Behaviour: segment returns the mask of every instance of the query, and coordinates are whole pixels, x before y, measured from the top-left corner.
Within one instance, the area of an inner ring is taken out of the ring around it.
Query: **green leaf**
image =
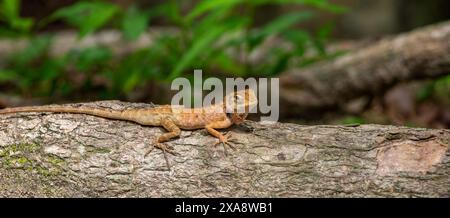
[[[274,0],[278,3],[292,3],[308,5],[316,8],[328,11],[334,13],[343,13],[348,11],[348,9],[346,7],[331,3],[327,0]]]
[[[10,28],[6,27],[0,27],[0,38],[12,38],[20,36],[20,34],[19,34],[15,31]]]
[[[77,70],[82,71],[86,71],[90,70],[93,66],[99,65],[109,60],[113,57],[111,50],[105,47],[90,47],[81,50],[77,50],[71,51],[68,55],[69,60],[71,60],[75,63]]]
[[[191,21],[197,17],[212,10],[217,9],[229,8],[234,6],[240,3],[245,2],[244,0],[205,0],[207,1],[202,1],[193,8],[190,12],[185,18],[186,19],[190,22]]]
[[[348,8],[340,5],[330,3],[326,0],[305,0],[305,4],[308,4],[316,7],[323,10],[326,10],[333,13],[344,13],[348,11]]]
[[[124,18],[122,22],[122,31],[124,35],[125,38],[129,40],[134,40],[138,38],[141,34],[141,33],[145,31],[148,25],[149,19],[150,18],[149,14],[143,12],[138,10],[134,5],[127,10]]]
[[[242,66],[238,63],[237,63],[233,57],[222,50],[214,54],[211,59],[211,64],[212,66],[216,66],[221,70],[227,73],[232,73],[232,74],[240,76],[244,76],[244,72],[245,72],[244,66]]]
[[[1,8],[0,8],[3,15],[8,19],[13,19],[19,17],[20,0],[2,0]]]
[[[0,69],[0,82],[13,81],[15,81],[16,80],[18,76],[17,72],[13,71],[15,70],[7,69]]]
[[[124,83],[123,81],[122,91],[126,93],[127,93],[133,90],[142,80],[142,79],[139,72],[137,70],[136,72],[132,72],[126,77]]]
[[[341,123],[345,125],[356,124],[364,124],[365,122],[365,120],[363,118],[354,116],[349,116],[341,120]]]
[[[12,28],[17,30],[26,31],[30,30],[33,24],[33,20],[28,18],[15,18],[17,19],[13,19],[10,24]]]
[[[175,0],[171,0],[173,1],[168,1],[170,2],[166,4],[164,10],[167,16],[170,20],[176,24],[181,24],[184,22],[181,16],[181,10],[179,4],[179,2]]]
[[[19,13],[20,7],[20,1],[18,0],[2,0],[0,6],[0,18],[4,17],[10,28],[17,31],[21,31],[25,32],[30,30],[33,24],[33,19],[29,18],[21,18]]]
[[[450,88],[450,75],[446,75],[448,76],[445,76],[441,78],[439,78],[436,82],[436,86],[439,87]]]
[[[79,37],[84,37],[84,36],[93,32],[107,23],[119,9],[115,4],[104,2],[85,2],[83,1],[67,7],[58,10],[51,16],[50,20],[58,19],[62,19],[75,27],[79,28]]]
[[[14,61],[19,65],[26,65],[28,64],[42,55],[47,51],[50,45],[52,39],[50,36],[42,35],[43,36],[36,37],[31,39],[28,45],[25,49],[21,51],[17,54],[15,54],[15,58]]]
[[[259,5],[272,4],[283,4],[281,5],[293,4],[306,5],[311,6],[316,8],[334,13],[343,13],[349,10],[346,7],[331,3],[327,0],[253,0],[251,1],[247,1],[247,3],[257,6]]]
[[[436,95],[438,99],[443,99],[447,104],[450,103],[449,92],[450,94],[450,75],[447,75],[435,81],[435,95]]]
[[[249,43],[250,49],[252,49],[259,45],[266,37],[270,35],[274,35],[282,32],[288,29],[296,23],[310,19],[314,14],[310,12],[293,12],[279,17],[273,21],[267,24],[261,29],[252,33],[249,39]]]
[[[299,22],[304,21],[310,19],[313,15],[313,13],[306,11],[302,12],[294,12],[283,15],[279,17],[265,26],[262,30],[262,34],[271,34],[278,33],[286,29]]]
[[[192,45],[189,49],[181,58],[170,75],[169,79],[171,80],[181,75],[182,72],[203,52],[209,52],[205,50],[210,49],[211,45],[228,29],[223,26],[215,26],[217,27],[212,27],[210,31],[206,32],[195,40]]]
[[[419,101],[423,101],[431,97],[433,93],[435,90],[434,84],[432,83],[428,83],[430,84],[427,84],[419,90],[416,94],[416,99]]]
[[[57,58],[53,59],[46,59],[39,68],[38,71],[40,74],[40,75],[39,79],[42,81],[51,81],[58,77],[61,74],[64,63],[62,59],[58,59]]]
[[[228,17],[224,20],[221,20],[222,16],[223,18],[227,12],[225,9],[220,9],[214,12],[216,13],[209,14],[204,17],[198,22],[197,22],[193,29],[193,34],[201,34],[210,31],[211,27],[222,26],[227,27],[227,35],[232,35],[232,31],[237,30],[238,32],[242,32],[242,29],[249,25],[251,21],[250,18],[238,16]],[[244,40],[239,41],[235,43],[240,43],[244,42]],[[236,39],[230,38],[227,40],[234,40]]]
[[[291,55],[287,53],[283,53],[286,51],[280,51],[280,54],[277,55],[277,59],[276,61],[271,68],[270,71],[269,71],[272,76],[278,74],[286,69],[289,63],[289,61],[291,57]]]
[[[296,45],[300,44],[303,45],[307,42],[311,40],[311,37],[309,33],[303,30],[291,29],[289,29],[289,30],[282,33],[282,37],[287,40],[291,42]]]
[[[325,44],[331,34],[332,31],[334,27],[334,24],[332,23],[328,23],[320,28],[318,32],[316,34],[315,38],[312,39],[313,46],[320,55],[326,55],[326,51]]]
[[[330,36],[335,27],[334,23],[330,22],[322,26],[317,33],[317,38],[319,38],[321,40],[327,40]]]

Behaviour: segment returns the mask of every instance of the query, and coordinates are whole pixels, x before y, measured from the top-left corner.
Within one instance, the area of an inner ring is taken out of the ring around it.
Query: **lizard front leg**
[[[229,138],[230,140],[231,135],[232,134],[228,133],[224,135],[222,134],[218,131],[216,129],[226,128],[230,126],[230,125],[229,121],[225,120],[225,121],[216,122],[206,125],[205,128],[210,134],[219,139],[219,141],[213,145],[222,144],[224,147],[225,152],[226,150],[226,146],[224,145],[228,145],[230,148],[235,149],[235,147],[231,144]]]
[[[166,118],[161,121],[161,126],[169,132],[165,133],[158,137],[156,141],[153,145],[153,146],[162,150],[163,152],[166,163],[170,171],[170,165],[167,156],[166,152],[171,154],[173,155],[177,155],[179,154],[174,151],[173,147],[170,146],[164,143],[168,141],[173,138],[177,137],[181,134],[181,130],[180,129],[171,119],[167,118]],[[145,155],[146,156],[154,149],[150,149]]]

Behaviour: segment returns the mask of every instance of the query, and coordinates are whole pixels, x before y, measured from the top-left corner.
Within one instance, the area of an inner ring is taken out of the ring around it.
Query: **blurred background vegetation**
[[[0,108],[29,104],[41,104],[116,99],[128,101],[167,103],[171,94],[164,91],[172,79],[181,76],[190,77],[194,69],[203,69],[205,76],[228,77],[269,77],[278,76],[288,69],[305,67],[318,62],[334,58],[346,53],[346,41],[374,39],[388,35],[410,30],[417,27],[449,19],[450,1],[364,0],[190,0],[145,1],[141,0],[87,1],[63,0],[0,0]],[[300,118],[288,121],[303,123],[390,123],[417,126],[449,128],[450,114],[446,113],[435,120],[424,122],[413,122],[411,118],[398,119],[404,111],[378,110],[375,104],[363,114],[340,114],[313,121]],[[450,76],[435,80],[421,82],[400,90],[400,96],[412,96],[410,110],[449,110]],[[330,43],[342,45],[330,50]]]

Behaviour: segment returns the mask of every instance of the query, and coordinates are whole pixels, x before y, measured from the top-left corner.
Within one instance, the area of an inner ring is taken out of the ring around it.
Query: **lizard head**
[[[240,123],[244,121],[248,114],[250,110],[256,106],[257,106],[258,101],[256,96],[253,90],[251,89],[244,89],[246,90],[242,90],[231,93],[226,96],[224,100],[226,112],[230,117],[233,123]]]

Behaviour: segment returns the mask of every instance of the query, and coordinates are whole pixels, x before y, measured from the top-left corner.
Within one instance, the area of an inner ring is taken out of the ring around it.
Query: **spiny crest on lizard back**
[[[254,107],[257,105],[258,101],[256,96],[253,90],[251,89],[244,89],[246,90],[242,90],[235,92],[231,93],[226,96],[225,97],[224,101],[226,110],[227,113],[231,113],[246,114]]]

